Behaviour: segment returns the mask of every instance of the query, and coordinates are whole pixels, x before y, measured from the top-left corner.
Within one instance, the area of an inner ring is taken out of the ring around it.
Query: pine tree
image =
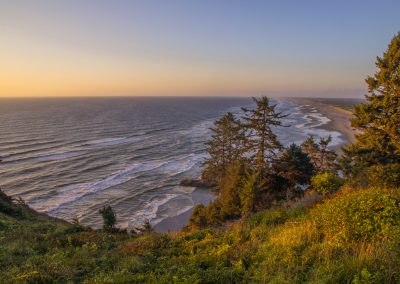
[[[352,126],[357,128],[360,133],[357,137],[357,142],[344,149],[345,156],[342,162],[346,174],[359,172],[373,165],[386,165],[394,163],[400,163],[400,32],[392,40],[382,58],[377,56],[376,63],[377,70],[373,76],[369,76],[366,80],[368,87],[369,95],[366,95],[366,102],[355,107],[354,112],[355,117],[352,121]]]
[[[249,175],[243,186],[243,187],[240,193],[241,205],[242,215],[245,216],[251,213],[255,212],[256,208],[258,194],[260,175],[259,171],[255,173],[249,174]]]
[[[243,152],[243,147],[242,147],[244,136],[244,132],[240,125],[239,120],[235,118],[232,113],[229,112],[214,123],[214,127],[211,128],[212,134],[211,140],[207,142],[207,150],[209,157],[204,162],[203,179],[208,182],[216,184],[226,172],[227,166],[233,162],[241,159]]]
[[[318,144],[311,135],[300,145],[303,151],[308,154],[314,165],[314,167],[317,172],[336,171],[338,167],[336,163],[337,155],[334,151],[328,149],[329,144],[332,139],[330,135],[327,137],[321,137]]]
[[[337,167],[337,165],[336,161],[337,155],[333,150],[329,150],[328,147],[331,141],[332,141],[332,137],[330,135],[327,137],[321,137],[319,141],[319,151],[320,155],[319,159],[318,168],[320,172],[335,171],[336,171]]]
[[[285,179],[289,187],[293,187],[299,184],[309,184],[311,178],[314,173],[314,167],[309,156],[304,152],[303,152],[301,148],[295,144],[291,144],[282,154],[276,161],[273,165],[274,172]]]
[[[306,153],[307,153],[310,158],[313,162],[315,167],[317,167],[319,152],[319,145],[315,142],[314,137],[310,135],[306,139],[301,145],[302,150]]]
[[[241,209],[240,198],[239,194],[241,190],[243,181],[244,171],[244,165],[239,162],[234,162],[228,166],[227,171],[223,178],[219,181],[220,196],[219,198],[221,202],[221,212],[224,219],[228,219],[241,216]]]
[[[278,126],[282,126],[281,119],[288,116],[276,111],[276,105],[271,105],[269,99],[264,96],[260,98],[253,98],[257,108],[253,109],[242,108],[245,113],[242,118],[244,122],[243,126],[247,131],[246,146],[251,155],[253,162],[261,174],[265,174],[270,165],[271,162],[275,157],[278,151],[283,148],[277,137],[271,128]]]
[[[111,206],[107,205],[109,206],[104,206],[103,208],[99,210],[99,212],[102,216],[103,220],[103,229],[106,231],[111,231],[113,230],[116,223],[116,216]]]

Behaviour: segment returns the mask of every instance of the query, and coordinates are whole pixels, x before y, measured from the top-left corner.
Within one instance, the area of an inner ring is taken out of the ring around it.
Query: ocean
[[[210,128],[215,120],[228,111],[241,115],[241,108],[254,106],[250,98],[226,98],[123,97],[117,98],[0,99],[0,187],[6,193],[14,197],[20,197],[32,208],[69,221],[77,218],[85,225],[98,229],[103,224],[98,210],[105,205],[111,205],[117,214],[118,226],[131,228],[139,226],[147,219],[154,225],[169,217],[173,217],[189,210],[194,206],[193,194],[194,188],[179,185],[182,179],[199,177],[201,173],[201,162],[206,157],[205,143],[210,136]],[[283,144],[300,143],[310,134],[318,137],[330,135],[334,138],[331,146],[343,144],[344,139],[339,132],[326,130],[322,127],[330,121],[311,105],[303,105],[287,99],[274,99],[279,111],[290,115],[282,122],[289,127],[275,129]]]

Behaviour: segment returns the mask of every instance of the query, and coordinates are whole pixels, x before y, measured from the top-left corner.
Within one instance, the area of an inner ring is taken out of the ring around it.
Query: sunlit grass
[[[373,189],[357,190],[345,189],[311,207],[281,208],[260,212],[218,230],[198,230],[167,234],[148,233],[138,236],[130,236],[124,233],[110,233],[88,230],[74,232],[68,224],[56,224],[54,220],[27,213],[27,218],[13,218],[0,213],[0,271],[5,282],[65,282],[70,281],[90,283],[96,282],[105,283],[164,283],[168,282],[185,283],[320,283],[394,283],[400,279],[400,217],[399,206],[400,194],[397,189]]]

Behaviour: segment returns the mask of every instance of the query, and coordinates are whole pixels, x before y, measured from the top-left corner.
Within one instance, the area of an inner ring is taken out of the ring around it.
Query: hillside
[[[165,282],[186,283],[304,283],[398,283],[400,279],[400,191],[393,189],[379,189],[357,190],[343,189],[332,197],[308,207],[304,206],[314,200],[312,196],[306,196],[286,209],[278,208],[260,212],[219,229],[196,230],[171,234],[144,233],[138,236],[130,236],[125,233],[109,233],[82,228],[79,224],[68,224],[35,212],[20,204],[13,204],[5,195],[1,195],[0,232],[0,270],[2,282],[7,283],[93,282],[108,283],[161,283]]]

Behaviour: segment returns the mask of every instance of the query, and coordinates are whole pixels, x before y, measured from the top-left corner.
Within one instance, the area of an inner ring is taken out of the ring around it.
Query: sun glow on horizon
[[[372,58],[381,53],[384,46],[368,45],[362,51],[357,46],[366,42],[387,42],[387,40],[375,40],[378,36],[357,36],[357,29],[334,26],[317,14],[310,14],[305,6],[294,14],[288,10],[279,17],[275,16],[283,7],[257,2],[255,7],[235,4],[230,11],[224,5],[171,3],[165,10],[159,8],[163,5],[128,3],[114,5],[108,2],[86,3],[75,1],[56,2],[41,0],[34,4],[29,2],[0,3],[0,97],[105,96],[186,96],[195,95],[250,96],[262,93],[287,96],[360,96],[365,93],[364,78],[374,70]],[[344,12],[331,4],[347,23],[353,22],[354,11]],[[313,7],[331,20],[335,19],[329,12],[326,6],[313,3]],[[394,31],[388,28],[386,33],[378,37],[389,37]],[[360,20],[370,23],[367,15],[359,15]],[[281,22],[278,30],[270,27]],[[210,6],[215,8],[214,13],[209,13]],[[308,21],[297,22],[299,17]]]
[[[8,56],[4,57],[0,66],[0,97],[41,97],[64,96],[108,96],[112,95],[125,96],[145,95],[149,96],[220,95],[253,95],[265,92],[274,94],[287,93],[322,93],[334,88],[338,81],[332,84],[329,74],[318,73],[312,70],[303,73],[298,70],[280,70],[276,68],[271,70],[256,63],[252,67],[250,62],[238,62],[238,66],[226,66],[217,62],[204,62],[194,59],[190,61],[174,60],[170,58],[159,59],[130,56],[125,58],[103,54],[93,54],[85,50],[79,50],[21,37],[8,35],[2,39],[4,44],[0,47],[0,51]],[[340,80],[342,84],[355,86],[352,90],[357,88],[357,82],[352,82],[353,75],[344,74]]]

